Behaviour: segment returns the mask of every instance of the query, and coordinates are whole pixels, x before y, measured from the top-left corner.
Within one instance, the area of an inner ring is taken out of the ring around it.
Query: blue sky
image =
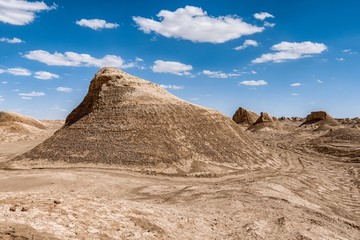
[[[13,111],[43,119],[64,119],[71,110],[79,104],[87,92],[88,85],[94,74],[103,66],[112,66],[120,68],[132,74],[159,84],[175,95],[189,102],[219,110],[230,117],[240,105],[256,112],[266,111],[275,116],[306,116],[310,111],[325,110],[335,117],[360,117],[360,46],[360,17],[358,13],[360,2],[356,0],[306,0],[298,1],[276,0],[211,0],[205,1],[167,0],[140,1],[108,0],[78,1],[62,0],[46,1],[0,0],[0,110]]]

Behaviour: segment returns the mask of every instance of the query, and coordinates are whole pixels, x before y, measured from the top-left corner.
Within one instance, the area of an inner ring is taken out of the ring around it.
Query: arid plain
[[[322,112],[311,113],[307,118],[274,118],[265,113],[258,115],[240,107],[232,120],[215,111],[187,103],[173,96],[154,84],[137,78],[115,69],[106,68],[97,73],[83,102],[63,121],[39,121],[12,113],[0,113],[0,239],[360,239],[360,119],[333,119],[328,113]]]

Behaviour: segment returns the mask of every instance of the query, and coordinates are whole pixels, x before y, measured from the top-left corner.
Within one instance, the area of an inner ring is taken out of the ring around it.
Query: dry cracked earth
[[[277,130],[269,130],[246,133],[254,140],[268,149],[282,161],[281,167],[238,171],[229,175],[206,177],[176,177],[168,175],[144,174],[116,169],[76,167],[70,168],[30,168],[14,169],[0,168],[0,239],[295,239],[360,239],[360,141],[355,141],[327,142],[326,138],[319,140],[327,132],[296,128],[298,122],[287,121],[285,129]],[[63,123],[48,121],[46,129],[31,135],[24,135],[1,136],[0,147],[0,159],[2,163],[30,149],[50,136]],[[326,146],[335,151],[322,151],[320,146]]]

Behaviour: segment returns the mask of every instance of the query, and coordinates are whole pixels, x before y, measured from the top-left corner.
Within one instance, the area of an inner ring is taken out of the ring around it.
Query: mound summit
[[[112,68],[102,68],[90,83],[89,90],[83,101],[69,114],[63,127],[50,138],[21,157],[30,160],[47,160],[51,162],[63,161],[69,163],[87,163],[116,165],[127,168],[148,169],[171,169],[179,173],[205,171],[216,168],[227,169],[231,168],[240,169],[262,166],[274,165],[275,163],[263,148],[254,143],[234,121],[216,111],[197,106],[184,101],[174,96],[156,84],[130,75],[120,70]]]

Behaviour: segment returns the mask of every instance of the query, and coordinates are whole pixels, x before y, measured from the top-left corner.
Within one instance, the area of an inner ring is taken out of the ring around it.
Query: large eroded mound
[[[143,170],[148,169],[158,170],[165,169],[174,173],[185,173],[209,171],[214,172],[228,171],[263,166],[275,165],[278,163],[261,147],[256,145],[242,130],[237,124],[230,119],[215,111],[197,106],[186,102],[172,95],[157,85],[112,68],[104,68],[97,73],[91,82],[88,93],[81,104],[70,113],[63,128],[56,132],[54,136],[21,157],[34,160],[46,159],[54,162],[107,164]]]

